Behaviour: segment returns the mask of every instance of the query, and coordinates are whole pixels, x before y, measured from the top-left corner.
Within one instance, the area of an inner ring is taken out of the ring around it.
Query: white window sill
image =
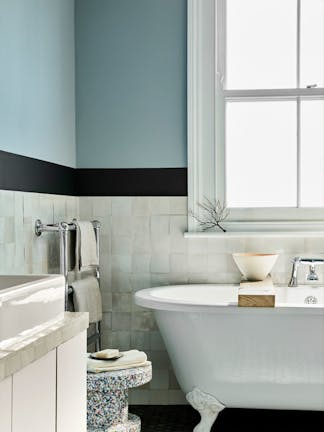
[[[278,237],[283,238],[314,238],[324,237],[324,232],[322,231],[313,232],[307,231],[303,232],[299,231],[283,232],[284,231],[276,232],[263,232],[258,232],[198,232],[185,232],[184,235],[185,238],[261,238],[274,238]]]
[[[324,222],[320,221],[312,221],[274,222],[260,222],[225,222],[221,225],[227,230],[223,233],[220,229],[213,231],[192,231],[183,233],[185,238],[240,238],[263,237],[272,238],[276,237],[289,238],[297,237],[301,238],[324,237]]]

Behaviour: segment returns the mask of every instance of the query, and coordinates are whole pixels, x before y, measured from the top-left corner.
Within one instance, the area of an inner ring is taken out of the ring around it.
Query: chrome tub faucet
[[[295,257],[292,262],[293,264],[292,273],[291,278],[288,285],[290,287],[297,287],[298,285],[298,269],[301,264],[310,266],[309,267],[309,272],[307,275],[307,280],[310,281],[318,281],[319,279],[317,274],[315,270],[315,266],[318,265],[323,265],[324,263],[324,259],[318,258],[309,258]]]

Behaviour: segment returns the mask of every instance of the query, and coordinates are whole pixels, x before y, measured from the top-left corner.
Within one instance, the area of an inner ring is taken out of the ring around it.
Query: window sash
[[[216,12],[217,32],[217,53],[216,57],[217,81],[219,91],[219,95],[223,100],[222,104],[225,112],[225,103],[230,102],[261,101],[283,101],[287,100],[296,101],[297,105],[297,121],[296,140],[297,162],[297,203],[296,208],[301,208],[301,171],[300,150],[301,146],[300,125],[300,105],[302,100],[309,100],[324,99],[324,88],[300,88],[301,52],[301,0],[297,0],[297,22],[296,45],[297,52],[296,75],[296,82],[297,88],[261,89],[226,89],[226,58],[227,54],[226,47],[226,25],[227,21],[226,10],[226,0],[216,0],[217,8]],[[218,162],[219,173],[223,179],[216,182],[216,195],[226,202],[226,199],[226,140],[225,134],[222,140],[218,141],[216,151]],[[224,116],[224,127],[226,120]]]
[[[296,84],[297,88],[281,89],[256,89],[254,90],[226,89],[226,75],[227,53],[226,28],[227,22],[226,6],[227,0],[215,0],[216,6],[217,41],[216,66],[219,84],[223,91],[225,97],[233,97],[240,96],[244,97],[250,93],[254,93],[255,95],[274,96],[274,97],[294,95],[295,96],[313,96],[324,95],[324,88],[317,87],[315,88],[301,87],[301,8],[302,10],[301,0],[297,0],[297,22],[296,45]],[[313,83],[309,83],[311,86]]]
[[[267,99],[271,100],[282,99],[289,99],[294,100],[298,98],[313,99],[324,99],[324,88],[298,88],[296,89],[266,89],[232,90],[222,90],[223,96],[226,100],[238,100],[240,99],[244,100],[249,99]]]
[[[303,205],[302,204],[302,166],[301,147],[302,143],[301,121],[301,103],[304,101],[324,100],[324,95],[320,95],[317,97],[306,96],[301,97],[297,96],[281,97],[274,98],[266,97],[248,97],[226,98],[224,100],[224,111],[226,112],[225,106],[227,102],[233,102],[237,103],[242,102],[269,102],[273,101],[277,102],[284,101],[291,101],[296,103],[297,110],[296,113],[297,117],[296,126],[296,135],[297,173],[297,185],[296,183],[297,197],[296,206],[292,207],[298,209],[311,208]],[[224,134],[224,139],[218,142],[216,152],[222,160],[219,171],[220,177],[222,181],[217,182],[216,195],[222,198],[223,201],[227,202],[227,178],[226,161],[227,155],[226,134]],[[225,115],[224,122],[224,126],[226,130],[225,124],[227,120]],[[290,206],[282,207],[284,209],[293,208]],[[239,208],[237,207],[229,207],[232,209]],[[273,209],[269,206],[264,208]],[[324,208],[317,206],[313,208]],[[250,207],[256,209],[258,207]],[[278,207],[272,207],[277,209]]]

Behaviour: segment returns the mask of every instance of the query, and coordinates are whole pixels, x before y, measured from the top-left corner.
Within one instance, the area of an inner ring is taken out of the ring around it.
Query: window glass
[[[300,47],[301,52],[300,57],[300,79],[301,87],[305,88],[309,85],[317,84],[317,87],[324,87],[324,0],[301,0]]]
[[[260,89],[283,88],[296,88],[297,70],[297,0],[226,0],[226,48],[227,52],[226,65],[226,89]]]
[[[301,101],[301,121],[300,126],[301,148],[300,161],[301,177],[300,194],[301,206],[306,207],[313,207],[324,206],[324,128],[324,100],[315,100],[311,101]]]
[[[226,109],[226,199],[228,207],[291,207],[297,205],[297,153],[296,149],[297,103],[292,101],[253,102],[249,101],[243,102],[228,102]]]

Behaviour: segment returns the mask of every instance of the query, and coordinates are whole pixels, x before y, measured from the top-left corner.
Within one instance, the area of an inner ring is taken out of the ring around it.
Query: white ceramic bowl
[[[235,262],[242,274],[247,280],[254,281],[261,281],[265,279],[271,271],[276,261],[278,254],[252,253],[233,253],[232,255]]]

